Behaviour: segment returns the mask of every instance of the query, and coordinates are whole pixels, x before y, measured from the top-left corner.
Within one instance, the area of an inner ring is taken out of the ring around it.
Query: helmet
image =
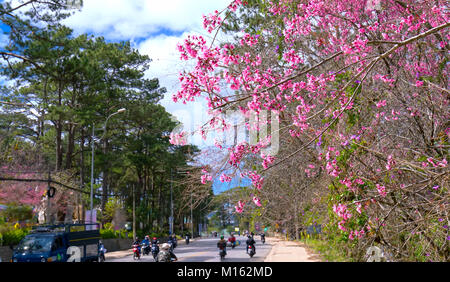
[[[164,243],[161,247],[161,249],[166,250],[170,249],[170,245],[166,243]]]
[[[149,237],[149,235],[146,235],[145,238],[148,239]]]
[[[151,238],[154,240],[157,240],[157,238],[155,237]]]
[[[220,238],[223,239],[224,239],[224,238],[223,234]]]

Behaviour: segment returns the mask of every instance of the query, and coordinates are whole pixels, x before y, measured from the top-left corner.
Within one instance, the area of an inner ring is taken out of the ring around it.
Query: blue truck
[[[11,261],[14,262],[92,262],[101,261],[99,224],[61,224],[57,225],[44,225],[33,227],[30,233],[14,249]]]

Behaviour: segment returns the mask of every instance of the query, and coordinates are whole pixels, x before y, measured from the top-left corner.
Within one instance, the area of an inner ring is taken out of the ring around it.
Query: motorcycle
[[[139,260],[140,258],[140,251],[139,246],[140,245],[136,244],[134,245],[133,246],[133,259],[135,260]]]
[[[225,249],[221,249],[219,253],[220,257],[220,259],[222,262],[225,258],[226,254],[226,250]]]
[[[154,260],[156,261],[158,253],[159,253],[159,246],[156,244],[152,244],[151,250]]]
[[[174,245],[176,245],[171,241],[168,242],[168,243],[170,246],[170,251],[173,252],[175,247]]]
[[[107,250],[105,248],[103,244],[100,244],[99,252],[99,256],[98,260],[99,262],[103,262],[107,259],[105,259],[105,254]]]
[[[251,258],[255,255],[255,247],[252,245],[251,245],[248,247],[250,250],[248,253]]]
[[[227,243],[227,247],[231,247],[233,250],[236,246],[236,241],[228,241]]]
[[[151,250],[149,245],[145,243],[143,244],[142,245],[142,253],[143,257],[145,255],[149,255],[150,251]]]

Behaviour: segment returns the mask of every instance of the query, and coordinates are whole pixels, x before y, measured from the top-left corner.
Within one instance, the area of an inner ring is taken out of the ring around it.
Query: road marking
[[[207,252],[197,252],[199,253],[195,253],[191,255],[187,256],[183,256],[183,257],[178,259],[178,261],[181,261],[187,258],[195,257],[198,256],[203,255],[209,253]]]

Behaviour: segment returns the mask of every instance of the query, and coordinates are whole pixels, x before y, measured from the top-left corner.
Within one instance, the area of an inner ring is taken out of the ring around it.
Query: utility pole
[[[93,219],[93,198],[94,174],[94,157],[95,143],[94,138],[95,130],[95,126],[93,123],[92,130],[91,149],[91,181],[90,200],[90,223],[92,224],[94,220]]]
[[[135,184],[132,185],[133,201],[133,241],[136,237],[136,225],[135,208]]]
[[[191,222],[191,234],[192,238],[194,237],[194,233],[193,218],[193,204],[192,193],[191,191],[190,200],[190,208],[191,216],[190,214]]]
[[[174,221],[173,214],[173,178],[172,169],[170,170],[171,178],[170,190],[171,208],[171,215],[169,221],[170,229],[170,233],[172,236],[173,232],[173,225]]]

